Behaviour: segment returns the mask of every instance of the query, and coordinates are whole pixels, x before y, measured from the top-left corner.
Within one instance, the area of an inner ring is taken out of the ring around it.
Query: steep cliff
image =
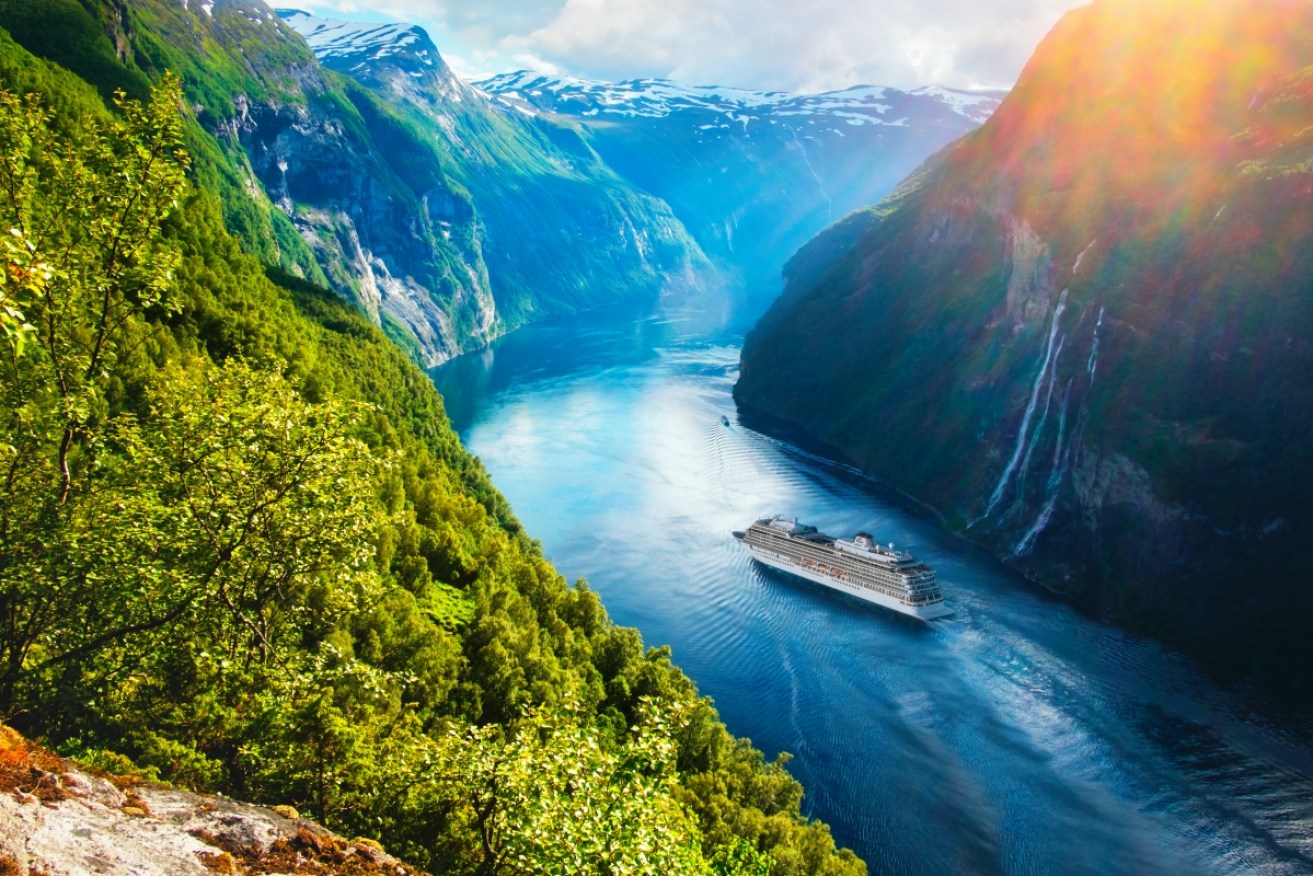
[[[767,303],[779,290],[779,271],[791,253],[831,222],[885,195],[927,156],[983,122],[997,106],[1003,91],[964,92],[932,86],[909,91],[867,85],[816,95],[766,92],[647,79],[616,83],[592,82],[520,71],[477,83],[508,105],[537,118],[568,121],[619,174],[666,201],[708,255],[747,286],[753,297]]]
[[[933,158],[886,200],[823,233],[788,263],[785,294],[746,340],[736,398],[744,411],[807,433],[939,512],[951,528],[989,546],[1037,580],[1099,613],[1185,645],[1218,666],[1302,687],[1308,683],[1289,661],[1310,658],[1313,598],[1305,549],[1313,529],[1313,464],[1305,442],[1312,429],[1313,315],[1313,9],[1279,0],[1151,4],[1100,0],[1068,14],[1036,50],[1013,92],[985,125]]]
[[[332,287],[352,300],[426,361],[438,361],[489,338],[497,331],[473,206],[461,185],[442,172],[433,146],[408,129],[400,117],[361,87],[319,66],[308,46],[258,0],[224,0],[206,4],[155,0],[125,4],[104,0],[80,4],[41,0],[0,5],[0,24],[34,54],[59,62],[107,92],[141,83],[169,69],[181,73],[196,120],[188,146],[197,157],[198,180],[222,195],[229,226],[264,260]]]
[[[405,25],[379,25],[319,19],[300,11],[283,9],[278,15],[305,38],[323,65],[358,82],[403,117],[433,146],[443,173],[467,190],[477,214],[481,246],[498,318],[508,330],[532,320],[637,295],[674,291],[715,280],[709,263],[664,202],[619,177],[567,127],[507,109],[452,74],[424,29]]]
[[[432,366],[529,321],[689,283],[707,267],[705,259],[666,206],[619,179],[592,155],[568,159],[541,124],[520,131],[491,111],[485,98],[452,76],[423,30],[400,26],[383,29],[337,72],[342,46],[334,46],[322,65],[309,44],[260,0],[220,0],[210,3],[145,0],[133,3],[0,0],[0,24],[31,52],[63,64],[108,93],[121,86],[136,94],[167,68],[181,72],[197,123],[190,138],[198,181],[222,196],[229,227],[265,262],[331,287],[359,305],[419,362]]]

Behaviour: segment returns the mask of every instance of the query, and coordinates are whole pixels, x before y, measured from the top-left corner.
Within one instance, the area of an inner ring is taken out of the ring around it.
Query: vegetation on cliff
[[[96,88],[55,65],[36,59],[0,32],[0,212],[3,216],[0,340],[0,714],[13,725],[87,761],[134,767],[168,781],[272,803],[292,803],[343,834],[373,837],[414,864],[447,873],[627,873],[857,874],[866,868],[799,812],[801,789],[782,767],[730,734],[663,649],[645,649],[636,631],[615,626],[585,584],[569,586],[548,563],[451,430],[433,385],[366,318],[331,292],[256,260],[227,232],[219,200],[185,175],[192,161],[179,79],[166,76],[145,104],[119,95],[108,108]]]
[[[190,109],[184,132],[196,182],[217,195],[227,230],[256,258],[350,298],[422,365],[433,365],[537,319],[678,287],[708,265],[698,248],[663,203],[615,176],[595,156],[573,155],[553,143],[567,132],[545,123],[499,118],[476,91],[447,95],[439,71],[446,71],[434,47],[429,78],[402,77],[415,89],[401,96],[369,76],[361,80],[321,65],[302,37],[286,26],[262,0],[218,0],[214,4],[151,0],[123,4],[104,0],[0,0],[0,24],[28,51],[77,73],[107,98],[119,87],[138,99],[167,69],[179,73]]]
[[[786,269],[787,291],[747,340],[736,398],[746,410],[778,419],[830,445],[894,487],[935,508],[950,525],[1091,610],[1186,647],[1221,670],[1307,693],[1312,593],[1305,545],[1313,528],[1313,460],[1307,452],[1313,251],[1309,68],[1313,58],[1308,9],[1275,2],[1135,3],[1100,0],[1066,15],[1038,49],[1012,92],[988,123],[930,161],[885,202],[845,220],[801,250]]]

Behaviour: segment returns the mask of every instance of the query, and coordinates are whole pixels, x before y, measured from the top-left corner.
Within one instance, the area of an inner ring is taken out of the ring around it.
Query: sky
[[[469,80],[521,69],[609,81],[653,77],[693,84],[813,93],[865,84],[905,89],[932,84],[961,88],[1011,87],[1039,39],[1079,0],[315,0],[298,6],[320,17],[375,21],[399,20],[424,26],[456,73]],[[273,5],[293,5],[297,0],[282,0]]]

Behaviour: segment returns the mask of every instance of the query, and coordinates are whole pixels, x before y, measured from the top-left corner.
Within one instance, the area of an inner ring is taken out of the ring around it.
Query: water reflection
[[[837,838],[866,857],[874,873],[1313,873],[1313,732],[1301,724],[1264,719],[1266,704],[1212,687],[1184,659],[1086,618],[1019,581],[998,564],[887,501],[867,478],[740,425],[731,398],[741,326],[715,318],[709,331],[699,309],[621,309],[521,331],[491,350],[450,364],[434,374],[462,435],[564,575],[589,579],[619,623],[640,627],[648,643],[670,643],[678,662],[716,702],[731,729],[769,752],[794,752],[793,772],[807,785],[806,811],[831,823]],[[956,615],[926,625],[752,564],[728,533],[772,511],[794,515],[838,535],[866,529],[919,555],[935,567]]]

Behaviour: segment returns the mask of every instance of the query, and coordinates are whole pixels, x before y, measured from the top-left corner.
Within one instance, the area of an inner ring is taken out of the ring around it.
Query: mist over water
[[[553,562],[569,579],[586,578],[618,623],[640,628],[648,645],[671,644],[675,660],[716,703],[730,729],[768,753],[793,752],[790,769],[806,786],[804,812],[829,822],[838,841],[867,859],[873,874],[1313,873],[1313,729],[1258,698],[1212,686],[1188,662],[1157,645],[1083,618],[980,553],[881,497],[880,486],[860,474],[738,425],[732,395],[743,322],[690,307],[682,312],[617,310],[521,330],[490,350],[454,361],[433,374],[458,430]],[[771,512],[795,516],[836,536],[864,530],[925,560],[936,570],[955,615],[926,625],[752,563],[730,533]]]

